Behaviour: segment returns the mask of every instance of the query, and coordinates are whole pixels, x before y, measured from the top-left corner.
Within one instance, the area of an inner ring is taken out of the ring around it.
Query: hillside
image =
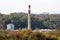
[[[32,27],[30,28],[34,29],[36,28],[43,29],[60,29],[60,14],[46,14],[42,13],[44,14],[31,14],[31,22],[32,26],[31,24]],[[22,28],[20,29],[24,28],[27,28],[28,21],[27,23],[28,18],[27,15],[28,17],[27,13],[22,13],[24,12],[18,13],[14,12],[16,13],[12,13],[9,15],[1,14],[0,12],[0,28],[2,28],[6,29],[7,25],[7,24],[12,23],[15,25],[15,29],[17,29]]]

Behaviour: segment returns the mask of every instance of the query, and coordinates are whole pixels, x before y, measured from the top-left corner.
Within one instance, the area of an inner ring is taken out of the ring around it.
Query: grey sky
[[[9,14],[11,12],[27,12],[28,8],[28,4],[31,4],[31,9],[32,13],[40,13],[44,12],[55,13],[60,13],[60,0],[0,0],[0,12],[4,14]]]

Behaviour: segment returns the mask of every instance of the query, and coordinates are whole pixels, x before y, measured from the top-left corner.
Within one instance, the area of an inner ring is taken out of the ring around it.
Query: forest
[[[37,29],[35,28],[44,29],[60,29],[60,14],[50,14],[48,13],[36,14],[31,13],[31,26],[32,30]],[[21,28],[19,29],[26,28],[27,28],[28,22],[27,23],[28,19],[28,13],[20,12],[16,13],[18,12],[15,12],[8,15],[4,14],[2,14],[0,12],[0,28],[6,29],[7,28],[7,24],[10,24],[11,23],[15,25],[14,29],[18,29]]]
[[[15,12],[8,15],[4,14],[2,14],[0,12],[0,40],[60,40],[60,30],[59,32],[60,28],[60,14],[52,14],[46,13],[44,14],[45,13],[39,14],[31,14],[31,29],[33,30],[20,30],[23,28],[27,28],[28,22],[27,23],[28,19],[28,13],[18,12],[20,13]],[[15,25],[14,29],[18,29],[18,31],[14,31],[6,30],[7,26],[7,24],[9,24],[12,23]],[[35,30],[36,28],[41,29],[55,29],[56,31],[43,32],[39,32],[37,29],[36,32],[33,32],[34,28]]]

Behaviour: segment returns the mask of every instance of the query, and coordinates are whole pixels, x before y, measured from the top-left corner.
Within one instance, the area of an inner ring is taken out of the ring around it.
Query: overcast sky
[[[28,10],[28,6],[30,3],[31,7],[31,12],[34,13],[40,13],[44,12],[55,13],[60,13],[60,0],[0,0],[0,12],[4,14],[9,14],[11,11],[11,13],[14,12],[27,12]]]

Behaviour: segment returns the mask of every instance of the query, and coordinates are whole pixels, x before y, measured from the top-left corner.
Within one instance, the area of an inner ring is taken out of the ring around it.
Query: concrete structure
[[[7,24],[7,30],[14,30],[14,24]]]
[[[57,31],[54,29],[39,29],[41,30],[38,29],[39,32],[46,32]],[[36,29],[32,31],[34,32],[38,31],[36,30]]]
[[[31,11],[30,7],[32,6],[28,5],[28,29],[31,29],[31,22],[30,15]]]

